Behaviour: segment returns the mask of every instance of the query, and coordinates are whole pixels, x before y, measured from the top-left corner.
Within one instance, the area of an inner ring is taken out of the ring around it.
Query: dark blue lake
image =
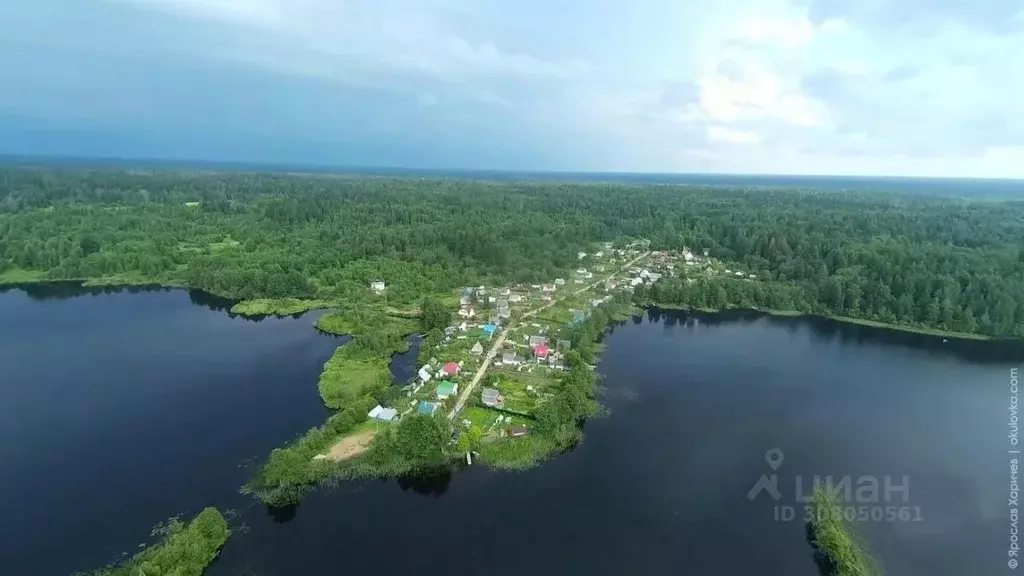
[[[210,505],[239,509],[236,524],[245,526],[229,542],[208,575],[332,574],[355,570],[383,574],[677,574],[817,576],[802,522],[776,520],[774,509],[795,503],[795,480],[816,475],[887,478],[907,488],[892,505],[909,507],[911,520],[862,524],[863,536],[889,574],[931,576],[1005,573],[1009,532],[1007,430],[1010,370],[1024,360],[1020,344],[951,341],[807,319],[765,318],[744,314],[690,316],[652,311],[612,330],[600,365],[609,415],[587,423],[585,441],[574,451],[526,473],[492,473],[479,466],[418,480],[350,482],[314,493],[295,509],[269,511],[234,493],[250,474],[242,465],[323,419],[315,378],[337,341],[313,331],[310,317],[252,322],[228,316],[217,304],[186,292],[129,293],[38,302],[17,291],[0,294],[0,360],[5,368],[0,391],[0,487],[9,497],[0,526],[0,560],[16,574],[59,574],[99,566],[145,539],[154,522]],[[763,475],[776,474],[782,498],[747,495]],[[785,455],[774,472],[764,456],[773,447]]]
[[[17,290],[0,293],[0,491],[4,495],[0,531],[0,572],[13,575],[60,574],[100,567],[148,539],[152,525],[175,514],[192,514],[208,505],[244,510],[254,502],[236,492],[251,473],[246,464],[265,457],[269,449],[322,422],[329,413],[318,397],[316,385],[322,366],[341,340],[321,334],[311,326],[315,316],[255,321],[229,317],[219,299],[185,291],[139,291],[64,298],[80,290],[35,289],[36,300]]]

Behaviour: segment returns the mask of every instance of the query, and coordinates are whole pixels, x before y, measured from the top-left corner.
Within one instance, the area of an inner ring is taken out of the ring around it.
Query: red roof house
[[[449,362],[443,366],[443,370],[447,375],[451,376],[456,375],[459,371],[459,367],[457,363],[453,362]]]
[[[534,348],[534,354],[539,360],[543,360],[547,359],[549,351],[549,347],[545,344],[541,344]]]

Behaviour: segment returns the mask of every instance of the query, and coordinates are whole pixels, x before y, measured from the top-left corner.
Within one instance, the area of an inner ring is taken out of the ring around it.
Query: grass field
[[[247,316],[279,315],[284,316],[302,313],[311,310],[328,308],[334,306],[336,302],[325,300],[311,300],[288,298],[281,299],[258,299],[242,301],[234,305],[231,309],[231,313]]]
[[[0,274],[0,285],[9,284],[14,284],[38,282],[43,279],[45,273],[40,271],[34,271],[15,268]]]

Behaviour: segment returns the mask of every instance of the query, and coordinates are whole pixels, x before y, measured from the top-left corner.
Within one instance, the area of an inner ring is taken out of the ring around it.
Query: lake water
[[[146,540],[154,524],[178,513],[192,514],[207,505],[239,509],[252,506],[252,500],[236,493],[251,473],[245,464],[265,457],[269,449],[322,422],[328,414],[317,393],[317,379],[323,364],[341,340],[322,335],[312,327],[313,316],[255,321],[229,317],[225,311],[230,304],[201,293],[182,291],[135,291],[66,298],[82,291],[66,285],[33,289],[33,298],[18,290],[0,293],[0,494],[4,495],[0,531],[0,573],[15,575],[50,575],[100,567]]]
[[[477,466],[417,480],[349,482],[315,493],[294,509],[269,511],[234,493],[250,472],[237,466],[323,419],[315,384],[321,365],[338,342],[312,330],[309,317],[248,322],[191,302],[186,292],[122,294],[43,302],[12,292],[0,295],[0,359],[5,367],[0,393],[0,487],[11,502],[0,526],[0,558],[18,574],[58,574],[99,565],[143,539],[154,522],[210,504],[241,509],[236,522],[243,525],[208,572],[211,576],[325,574],[358,570],[381,574],[684,574],[816,576],[816,570],[801,521],[775,521],[774,508],[795,503],[796,478],[870,476],[907,486],[908,498],[880,505],[904,506],[919,520],[863,524],[863,535],[890,574],[931,576],[1002,573],[1006,570],[1008,473],[1007,412],[1009,371],[1024,359],[1020,345],[952,341],[813,320],[764,318],[743,314],[692,317],[653,310],[614,329],[600,364],[609,416],[587,423],[585,441],[572,452],[526,473],[494,473]],[[748,493],[763,475],[776,474],[781,500],[764,493],[749,501]],[[774,472],[764,458],[770,448],[785,455]]]

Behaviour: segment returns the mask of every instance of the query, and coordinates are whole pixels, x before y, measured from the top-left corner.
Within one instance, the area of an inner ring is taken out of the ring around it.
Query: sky
[[[1017,0],[725,0],[698,3],[675,0],[177,0],[5,0],[0,3],[0,154],[169,159],[340,166],[634,172],[873,175],[1024,178],[1024,3]]]

